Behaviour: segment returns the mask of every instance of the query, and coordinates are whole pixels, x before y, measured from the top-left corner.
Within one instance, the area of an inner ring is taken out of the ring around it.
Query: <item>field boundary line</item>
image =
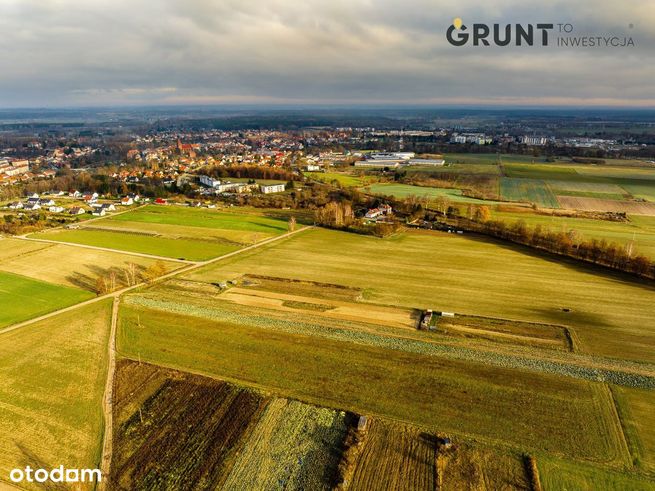
[[[45,314],[41,316],[8,326],[0,330],[1,335],[55,316],[107,299],[123,295],[123,294],[141,287],[157,283],[171,278],[232,257],[289,237],[301,232],[309,230],[314,228],[314,226],[305,226],[305,227],[274,237],[265,240],[238,250],[201,262],[191,263],[189,266],[174,270],[159,277],[149,282],[142,282],[104,295],[98,296],[74,305]],[[34,239],[25,239],[28,240],[36,240]]]
[[[602,383],[599,391],[604,394],[609,399],[610,413],[617,431],[617,434],[621,448],[617,449],[618,453],[617,457],[625,465],[629,468],[633,468],[633,456],[624,429],[616,399],[608,383]]]

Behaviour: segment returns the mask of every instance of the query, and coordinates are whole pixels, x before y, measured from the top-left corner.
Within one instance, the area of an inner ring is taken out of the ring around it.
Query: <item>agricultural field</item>
[[[595,465],[576,462],[567,461],[549,457],[538,457],[537,462],[541,483],[545,491],[572,489],[570,490],[593,491],[599,490],[616,491],[636,490],[643,491],[655,491],[655,481],[634,473],[609,469]]]
[[[65,464],[71,468],[95,468],[99,460],[103,425],[101,404],[107,368],[106,352],[112,301],[106,300],[0,335],[0,378],[4,381],[0,386],[0,489],[7,478],[10,469],[30,465],[34,468],[47,468]],[[27,485],[29,489],[44,489],[36,484]]]
[[[91,292],[78,288],[68,287],[33,279],[28,277],[11,273],[0,271],[0,328],[46,314],[53,311],[90,299],[94,296]]]
[[[94,221],[77,229],[57,230],[34,234],[33,237],[62,242],[74,243],[170,258],[201,261],[229,253],[247,245],[284,233],[287,229],[287,222],[277,218],[271,218],[254,211],[242,213],[175,206],[160,206],[150,205],[130,212]]]
[[[655,395],[653,391],[635,389],[624,387],[613,387],[613,393],[617,403],[635,465],[655,476]]]
[[[293,490],[314,489],[328,489],[335,476],[343,439],[346,433],[346,413],[270,396],[225,382],[129,360],[120,360],[115,381],[116,402],[115,411],[117,426],[111,475],[112,485],[118,489],[270,489],[281,488]]]
[[[214,257],[229,253],[239,249],[239,244],[231,243],[224,241],[214,241],[189,238],[171,238],[131,232],[118,232],[120,231],[81,228],[74,230],[60,230],[35,234],[31,237],[67,243],[71,243],[111,249],[163,257],[196,261],[208,260]]]
[[[235,463],[224,484],[224,489],[237,491],[242,489],[263,490],[275,489],[316,490],[329,490],[336,474],[343,442],[347,429],[346,414],[342,411],[320,408],[294,401],[283,399],[274,399],[268,406],[241,449]]]
[[[370,419],[361,439],[355,460],[350,464],[353,468],[348,489],[355,491],[360,490],[382,489],[389,490],[420,489],[428,491],[438,489],[437,462],[439,444],[435,436],[404,424],[387,422],[377,419]]]
[[[532,479],[528,473],[522,456],[505,451],[486,448],[478,445],[474,446],[463,442],[455,442],[451,448],[440,447],[437,462],[440,489],[447,491],[472,490],[523,490],[527,491],[535,489]]]
[[[307,231],[281,243],[243,254],[186,275],[187,279],[211,283],[237,278],[246,273],[268,276],[281,276],[361,288],[364,301],[383,305],[435,310],[480,316],[568,326],[576,330],[582,352],[611,357],[620,353],[622,358],[651,362],[655,361],[655,354],[650,347],[655,340],[653,319],[648,308],[654,287],[611,273],[564,259],[549,260],[525,248],[505,245],[491,240],[435,232],[413,231],[385,239],[379,239],[319,229]],[[380,262],[383,267],[370,268],[371,257]],[[608,291],[612,292],[612,303],[606,301]]]
[[[119,364],[117,376],[115,380],[117,397],[116,420],[111,477],[112,484],[118,489],[203,489],[220,487],[234,459],[241,438],[248,432],[266,405],[266,399],[254,392],[210,379],[175,373],[167,373],[153,367],[123,360]],[[134,405],[132,399],[134,392],[139,405]]]
[[[445,317],[440,319],[436,316],[432,319],[439,319],[435,324],[436,330],[445,334],[477,339],[486,339],[494,341],[512,343],[521,345],[569,351],[574,351],[573,334],[564,326],[548,324],[540,324],[472,316],[458,316],[451,318]]]
[[[586,211],[595,211],[624,212],[633,215],[640,215],[655,216],[655,203],[632,201],[621,201],[610,199],[583,197],[560,196],[557,198],[562,208]]]
[[[488,366],[472,361],[462,361],[404,349],[392,338],[385,338],[377,345],[367,340],[382,338],[362,331],[358,335],[334,336],[327,324],[304,327],[296,314],[276,321],[273,311],[210,309],[183,299],[162,302],[140,294],[127,296],[121,312],[118,341],[119,353],[128,357],[266,388],[284,396],[323,406],[339,407],[353,412],[375,414],[402,420],[425,427],[429,431],[461,432],[490,441],[503,441],[523,448],[558,449],[568,455],[604,461],[623,462],[625,457],[610,399],[595,383],[544,373]],[[461,419],[461,407],[467,407],[467,418]],[[536,417],[540,422],[537,428],[533,423]]]
[[[534,203],[543,208],[559,208],[558,200],[549,187],[544,181],[536,179],[516,178],[502,177],[500,183],[500,189],[501,197],[508,201],[512,201]]]
[[[415,196],[419,198],[426,198],[433,200],[440,197],[444,197],[455,203],[491,204],[495,204],[500,202],[479,199],[468,197],[463,195],[461,190],[456,189],[429,187],[390,183],[378,183],[360,189],[364,192],[387,196],[391,195],[397,198],[405,198],[409,196]]]
[[[115,271],[119,285],[124,285],[123,271],[130,264],[135,265],[135,271],[139,274],[155,264],[158,260],[138,256],[128,255],[116,252],[89,249],[63,244],[41,243],[15,239],[5,239],[1,245],[6,246],[0,259],[0,271],[23,275],[35,279],[69,287],[80,288],[90,291],[95,291],[97,278],[107,274],[111,271]],[[181,265],[177,263],[160,261],[164,272],[169,272]]]
[[[365,185],[369,180],[367,177],[338,172],[305,172],[304,175],[308,178],[327,183],[331,183],[336,180],[342,187],[356,187]]]

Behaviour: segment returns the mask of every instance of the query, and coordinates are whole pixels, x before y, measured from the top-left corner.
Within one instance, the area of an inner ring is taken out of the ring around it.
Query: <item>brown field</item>
[[[562,208],[589,211],[627,212],[628,214],[639,215],[644,215],[655,216],[655,203],[630,201],[621,201],[609,199],[581,197],[563,196],[556,196]]]
[[[510,320],[471,316],[458,316],[453,318],[443,317],[436,322],[438,331],[446,334],[473,338],[477,338],[522,345],[573,351],[573,338],[568,328],[559,325],[530,323]]]
[[[450,449],[440,448],[438,460],[438,472],[441,491],[486,490],[492,491],[501,490],[523,490],[527,491],[533,489],[521,457],[466,444],[456,441]]]
[[[119,363],[115,381],[117,398],[116,403],[113,457],[110,477],[113,489],[142,489],[146,490],[167,489],[200,489],[219,488],[228,471],[242,437],[249,431],[267,404],[267,399],[256,392],[207,378],[185,375],[147,366],[144,375],[134,376],[141,366],[136,362],[123,360]],[[140,400],[139,392],[151,393],[136,410],[130,400],[135,395]]]
[[[265,308],[290,312],[310,311],[315,314],[337,319],[348,320],[371,323],[387,326],[414,329],[416,325],[416,321],[411,310],[407,309],[380,306],[296,295],[254,290],[249,288],[240,288],[236,287],[229,290],[222,294],[220,298],[237,304],[260,308]]]
[[[257,290],[268,291],[293,295],[299,295],[314,296],[334,300],[353,301],[361,299],[363,292],[361,289],[337,284],[323,283],[305,280],[269,276],[252,274],[247,274],[241,277],[241,286],[250,287]]]
[[[357,490],[381,489],[390,490],[418,489],[427,490],[437,490],[437,444],[434,436],[402,424],[387,422],[377,419],[371,419],[368,424],[358,456],[353,463],[354,467],[350,484],[346,489]]]
[[[123,254],[115,252],[96,250],[60,244],[47,244],[31,242],[15,239],[3,239],[0,255],[0,270],[22,275],[52,283],[80,288],[87,290],[94,290],[96,279],[112,270],[117,272],[118,282],[122,280],[121,270],[129,263],[137,264],[137,269],[142,270],[154,264],[158,260],[144,257]],[[178,267],[177,263],[162,261],[168,272]],[[5,242],[9,247],[5,248]]]

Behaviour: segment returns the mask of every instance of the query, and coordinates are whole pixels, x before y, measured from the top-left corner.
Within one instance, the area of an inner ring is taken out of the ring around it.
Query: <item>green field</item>
[[[93,297],[92,293],[80,289],[57,285],[15,274],[0,271],[0,328],[45,314],[89,299]]]
[[[373,194],[383,195],[387,196],[391,195],[397,198],[405,198],[409,196],[415,196],[421,198],[425,197],[431,200],[441,197],[446,198],[451,201],[457,203],[492,204],[496,204],[501,202],[484,200],[463,196],[462,191],[458,189],[440,188],[417,186],[404,184],[384,183],[378,183],[362,188],[362,191]]]
[[[510,246],[487,240],[434,232],[411,232],[385,239],[380,239],[317,229],[308,231],[276,245],[247,253],[189,274],[190,279],[211,282],[232,278],[248,273],[295,278],[363,288],[365,299],[379,304],[450,311],[466,314],[567,325],[575,328],[581,340],[581,348],[591,353],[655,362],[655,354],[651,348],[655,338],[654,322],[649,306],[655,289],[618,274],[609,274],[573,261],[545,259],[525,248]],[[612,292],[612,302],[607,302],[608,291]],[[378,260],[383,267],[371,267]]]
[[[235,212],[172,206],[158,206],[150,205],[130,212],[100,220],[94,221],[87,226],[76,229],[57,230],[34,234],[34,237],[58,241],[160,256],[198,261],[207,260],[236,250],[242,247],[287,232],[287,222],[281,217],[268,217],[257,211],[247,212]]]
[[[331,183],[336,180],[341,186],[346,187],[361,186],[367,183],[367,179],[364,177],[357,176],[344,173],[330,172],[305,172],[304,175],[309,178],[312,179],[327,183]]]
[[[200,261],[205,260],[237,250],[240,247],[236,244],[225,243],[216,241],[205,241],[188,238],[168,238],[135,233],[89,229],[78,229],[76,230],[64,230],[34,235],[34,237],[69,243],[73,243],[166,257]]]
[[[541,483],[545,491],[567,490],[586,491],[595,491],[599,490],[610,491],[622,491],[631,490],[650,491],[655,490],[655,481],[649,480],[641,476],[625,472],[614,471],[596,466],[544,457],[537,460]]]
[[[111,300],[99,302],[5,334],[0,334],[0,417],[0,489],[4,480],[8,480],[9,470],[30,465],[34,468],[49,468],[62,465],[68,468],[96,468],[99,462],[102,433],[102,399],[107,367],[106,353],[111,307]],[[44,489],[41,485],[23,483],[29,489]]]
[[[552,208],[560,208],[556,197],[552,192],[548,186],[544,181],[536,179],[512,178],[502,177],[500,184],[500,190],[502,198],[508,201],[514,201],[532,203],[536,203],[539,207]]]
[[[202,227],[207,228],[278,234],[286,231],[287,227],[286,223],[280,220],[267,217],[258,212],[244,213],[240,208],[238,212],[232,212],[176,206],[160,206],[150,205],[131,212],[108,218],[107,221],[122,221]]]
[[[651,473],[655,477],[655,391],[634,389],[623,387],[614,387],[613,391],[619,410],[634,462],[636,466]]]
[[[528,164],[512,163],[503,165],[503,169],[505,177],[516,178],[539,179],[547,180],[585,181],[585,178],[576,172],[575,166],[537,164]]]

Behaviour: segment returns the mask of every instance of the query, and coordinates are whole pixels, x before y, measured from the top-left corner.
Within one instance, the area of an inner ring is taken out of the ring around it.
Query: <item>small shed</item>
[[[367,417],[362,415],[359,418],[357,426],[357,431],[365,431],[367,428],[368,421]]]

